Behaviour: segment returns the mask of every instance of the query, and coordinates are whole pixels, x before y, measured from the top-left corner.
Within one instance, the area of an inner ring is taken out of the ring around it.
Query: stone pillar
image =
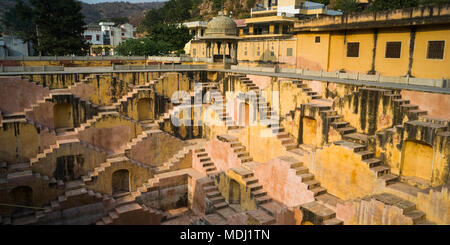
[[[225,65],[226,61],[226,44],[227,46],[226,42],[222,42],[223,50],[223,62]]]

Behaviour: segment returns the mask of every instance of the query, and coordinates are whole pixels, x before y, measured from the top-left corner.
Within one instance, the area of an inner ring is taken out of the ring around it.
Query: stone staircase
[[[336,218],[336,213],[332,210],[323,205],[316,201],[312,202],[300,205],[300,210],[302,211],[303,215],[303,220],[306,221],[310,222],[315,225],[343,225],[343,221],[340,220]]]
[[[211,208],[215,211],[209,211],[213,213],[204,215],[204,218],[209,224],[214,225],[224,225],[230,215],[232,215],[236,212],[230,208],[224,197],[220,193],[218,188],[211,178],[208,182],[203,185],[203,190],[207,198],[211,203]]]
[[[97,202],[101,202],[109,206],[113,199],[107,195],[101,194],[87,189],[83,187],[83,183],[79,180],[74,181],[68,182],[62,185],[65,190],[64,194],[60,195],[57,199],[50,202],[50,204],[41,208],[34,208],[29,212],[24,213],[23,215],[2,217],[0,220],[2,221],[1,224],[6,225],[29,225],[36,224],[46,218],[46,216],[53,212],[69,209],[78,205]],[[70,203],[71,200],[77,200],[73,203]],[[49,219],[53,219],[50,216]]]
[[[309,89],[307,84],[306,84],[301,80],[293,80],[292,82],[300,89],[307,94],[308,98],[309,96],[311,100],[315,100],[320,99],[323,97],[317,94],[319,93],[313,91],[310,87]]]
[[[416,205],[412,202],[403,199],[391,194],[387,193],[380,193],[382,194],[377,194],[369,196],[364,197],[360,199],[355,200],[356,202],[369,201],[369,202],[373,199],[383,203],[389,206],[394,206],[398,208],[402,211],[402,214],[411,220],[413,225],[429,225],[434,223],[427,221],[425,213],[421,211],[416,209]],[[362,221],[368,221],[368,219],[362,219]],[[363,223],[360,225],[368,225]]]
[[[113,106],[117,108],[118,108],[128,101],[129,100],[131,99],[141,91],[152,91],[151,85],[154,84],[154,81],[146,83],[143,85],[135,85],[132,90],[132,91],[129,92],[121,98],[115,103],[113,103]]]
[[[185,147],[182,149],[177,153],[173,155],[173,157],[168,160],[163,164],[160,166],[156,168],[155,174],[158,174],[173,171],[177,170],[177,165],[190,154],[192,154],[192,149],[189,148],[191,147]]]
[[[146,212],[153,216],[159,216],[161,220],[163,214],[159,211],[149,207],[144,206],[146,205],[135,203],[130,203],[117,207],[115,207],[112,211],[108,212],[107,216],[102,217],[102,219],[96,222],[96,225],[112,225],[117,223],[117,220],[120,220],[120,218],[128,213],[136,212],[137,211],[141,211]]]
[[[254,219],[257,220],[258,224],[264,225],[268,225],[273,224],[276,222],[274,217],[276,212],[279,208],[274,202],[267,194],[267,191],[264,190],[262,185],[258,181],[258,180],[254,175],[253,171],[241,166],[242,167],[233,168],[232,171],[241,176],[245,183],[246,188],[250,190],[250,197],[254,198],[257,208],[256,210],[251,210],[246,212]]]
[[[201,164],[202,164],[203,170],[206,174],[208,177],[212,177],[216,176],[219,172],[216,167],[215,167],[213,162],[206,151],[204,147],[202,147],[200,148],[194,149],[194,155],[195,153],[197,160],[198,158]]]
[[[140,168],[145,171],[152,171],[154,168],[150,166],[130,160],[130,159],[124,156],[114,156],[110,158],[109,158],[103,163],[100,164],[100,166],[95,168],[91,171],[89,171],[87,175],[81,177],[81,178],[85,185],[90,185],[103,173],[107,171],[107,169],[116,164],[119,164],[126,161],[136,165]]]
[[[240,161],[241,164],[248,162],[253,161],[253,159],[250,155],[249,152],[246,151],[246,147],[241,144],[243,143],[240,143],[239,139],[233,136],[227,135],[220,135],[216,137],[221,141],[226,142],[227,142],[233,150],[235,154]]]

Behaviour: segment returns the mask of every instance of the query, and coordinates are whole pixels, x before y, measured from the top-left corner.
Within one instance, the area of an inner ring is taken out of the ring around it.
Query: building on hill
[[[283,1],[274,2],[268,1],[265,7],[251,18],[235,21],[239,34],[237,58],[239,65],[248,66],[273,67],[310,70],[314,71],[355,73],[396,77],[408,77],[432,79],[442,79],[450,76],[450,71],[447,66],[450,55],[448,46],[450,34],[450,6],[423,7],[407,9],[402,9],[385,12],[381,15],[369,12],[347,16],[322,15],[318,18],[311,18],[291,17],[287,14],[279,15],[279,9]],[[200,39],[192,42],[189,53],[192,57],[206,58],[206,43]],[[302,6],[314,6],[304,0],[301,5],[291,5],[291,7]]]
[[[275,64],[281,67],[287,67],[291,68],[295,67],[296,61],[295,57],[297,40],[293,32],[294,23],[300,19],[310,19],[325,15],[340,15],[343,13],[336,11],[328,10],[325,5],[313,2],[296,0],[297,1],[278,0],[280,1],[265,1],[263,6],[251,10],[251,18],[239,20],[235,20],[239,33],[238,58],[238,63],[253,66],[271,66]],[[192,57],[206,58],[206,45],[200,40],[190,43],[190,52],[188,52]],[[189,27],[194,31],[194,27]]]
[[[85,38],[91,45],[90,53],[94,55],[106,55],[115,54],[114,49],[116,47],[128,39],[135,38],[136,34],[136,29],[133,25],[126,23],[116,27],[114,22],[101,22],[98,24],[91,24],[87,25],[84,34]]]

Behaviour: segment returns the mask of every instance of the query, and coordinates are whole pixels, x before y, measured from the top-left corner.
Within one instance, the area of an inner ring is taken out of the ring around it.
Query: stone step
[[[335,122],[331,123],[332,126],[336,128],[342,128],[347,126],[350,124],[347,122]]]
[[[313,195],[316,196],[322,195],[327,193],[327,189],[323,187],[319,186],[320,187],[317,187],[309,190],[311,191],[315,194]]]
[[[330,219],[323,221],[323,225],[344,225],[344,222],[336,218],[331,218],[333,219]]]
[[[390,170],[390,167],[381,165],[371,168],[370,169],[371,171],[375,173],[377,177],[379,177],[383,175],[388,174]]]
[[[306,173],[298,175],[298,176],[302,178],[302,182],[304,182],[309,181],[314,179],[314,175],[310,173]]]
[[[356,152],[357,155],[361,156],[361,159],[364,160],[372,158],[375,156],[375,153],[371,151],[359,151],[361,152]]]
[[[258,179],[255,177],[254,176],[246,178],[242,179],[246,182],[246,186],[247,185],[253,184],[258,182]]]
[[[211,191],[206,193],[206,195],[208,198],[212,198],[216,197],[221,196],[221,193],[217,190],[215,191]]]
[[[225,202],[221,202],[213,204],[213,207],[217,210],[222,209],[228,207],[228,204]]]
[[[312,202],[300,205],[300,209],[302,210],[303,214],[303,220],[308,221],[314,224],[315,225],[323,225],[324,221],[332,219],[336,217],[336,215],[334,211],[315,201],[313,202]]]
[[[382,161],[380,159],[376,158],[370,158],[369,159],[365,159],[362,161],[366,163],[367,165],[368,163],[369,168],[372,168],[378,166],[382,164]]]
[[[308,189],[313,189],[320,186],[320,182],[314,179],[312,180],[302,182],[308,186]]]
[[[308,168],[304,166],[299,166],[301,167],[297,167],[293,169],[295,170],[297,175],[306,174],[307,174],[309,170],[308,169]]]
[[[212,203],[215,204],[220,203],[225,201],[225,198],[221,196],[217,196],[215,197],[209,198]]]
[[[269,202],[273,201],[272,200],[272,198],[271,198],[266,195],[262,196],[260,196],[255,198],[257,205],[263,204]]]
[[[264,211],[259,209],[257,210],[252,210],[247,212],[247,214],[257,221],[259,224],[260,225],[270,225],[275,223],[276,222],[274,218]]]
[[[258,190],[252,191],[251,194],[255,197],[259,197],[267,195],[267,191],[263,190],[265,189],[260,189]]]
[[[365,145],[367,145],[369,137],[367,135],[358,133],[351,133],[349,134],[345,134],[343,137],[343,139],[349,141],[360,144]]]

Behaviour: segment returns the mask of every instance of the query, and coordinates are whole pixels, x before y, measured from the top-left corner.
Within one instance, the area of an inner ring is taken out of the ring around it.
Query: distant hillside
[[[162,2],[136,3],[122,2],[105,2],[107,3],[90,4],[82,3],[83,6],[82,13],[85,17],[85,22],[88,23],[96,22],[102,19],[112,18],[117,17],[128,17],[132,23],[132,24],[137,25],[140,21],[140,20],[144,15],[145,11],[152,9],[163,7],[164,3]]]
[[[87,24],[98,21],[102,19],[117,17],[128,17],[133,24],[137,25],[140,21],[140,19],[144,16],[144,12],[150,9],[159,8],[163,6],[164,2],[135,3],[124,2],[107,2],[103,3],[93,4],[82,3],[82,13],[85,17],[85,21]],[[0,16],[10,8],[14,6],[17,2],[17,0],[0,0]],[[26,0],[23,2],[27,2]]]

